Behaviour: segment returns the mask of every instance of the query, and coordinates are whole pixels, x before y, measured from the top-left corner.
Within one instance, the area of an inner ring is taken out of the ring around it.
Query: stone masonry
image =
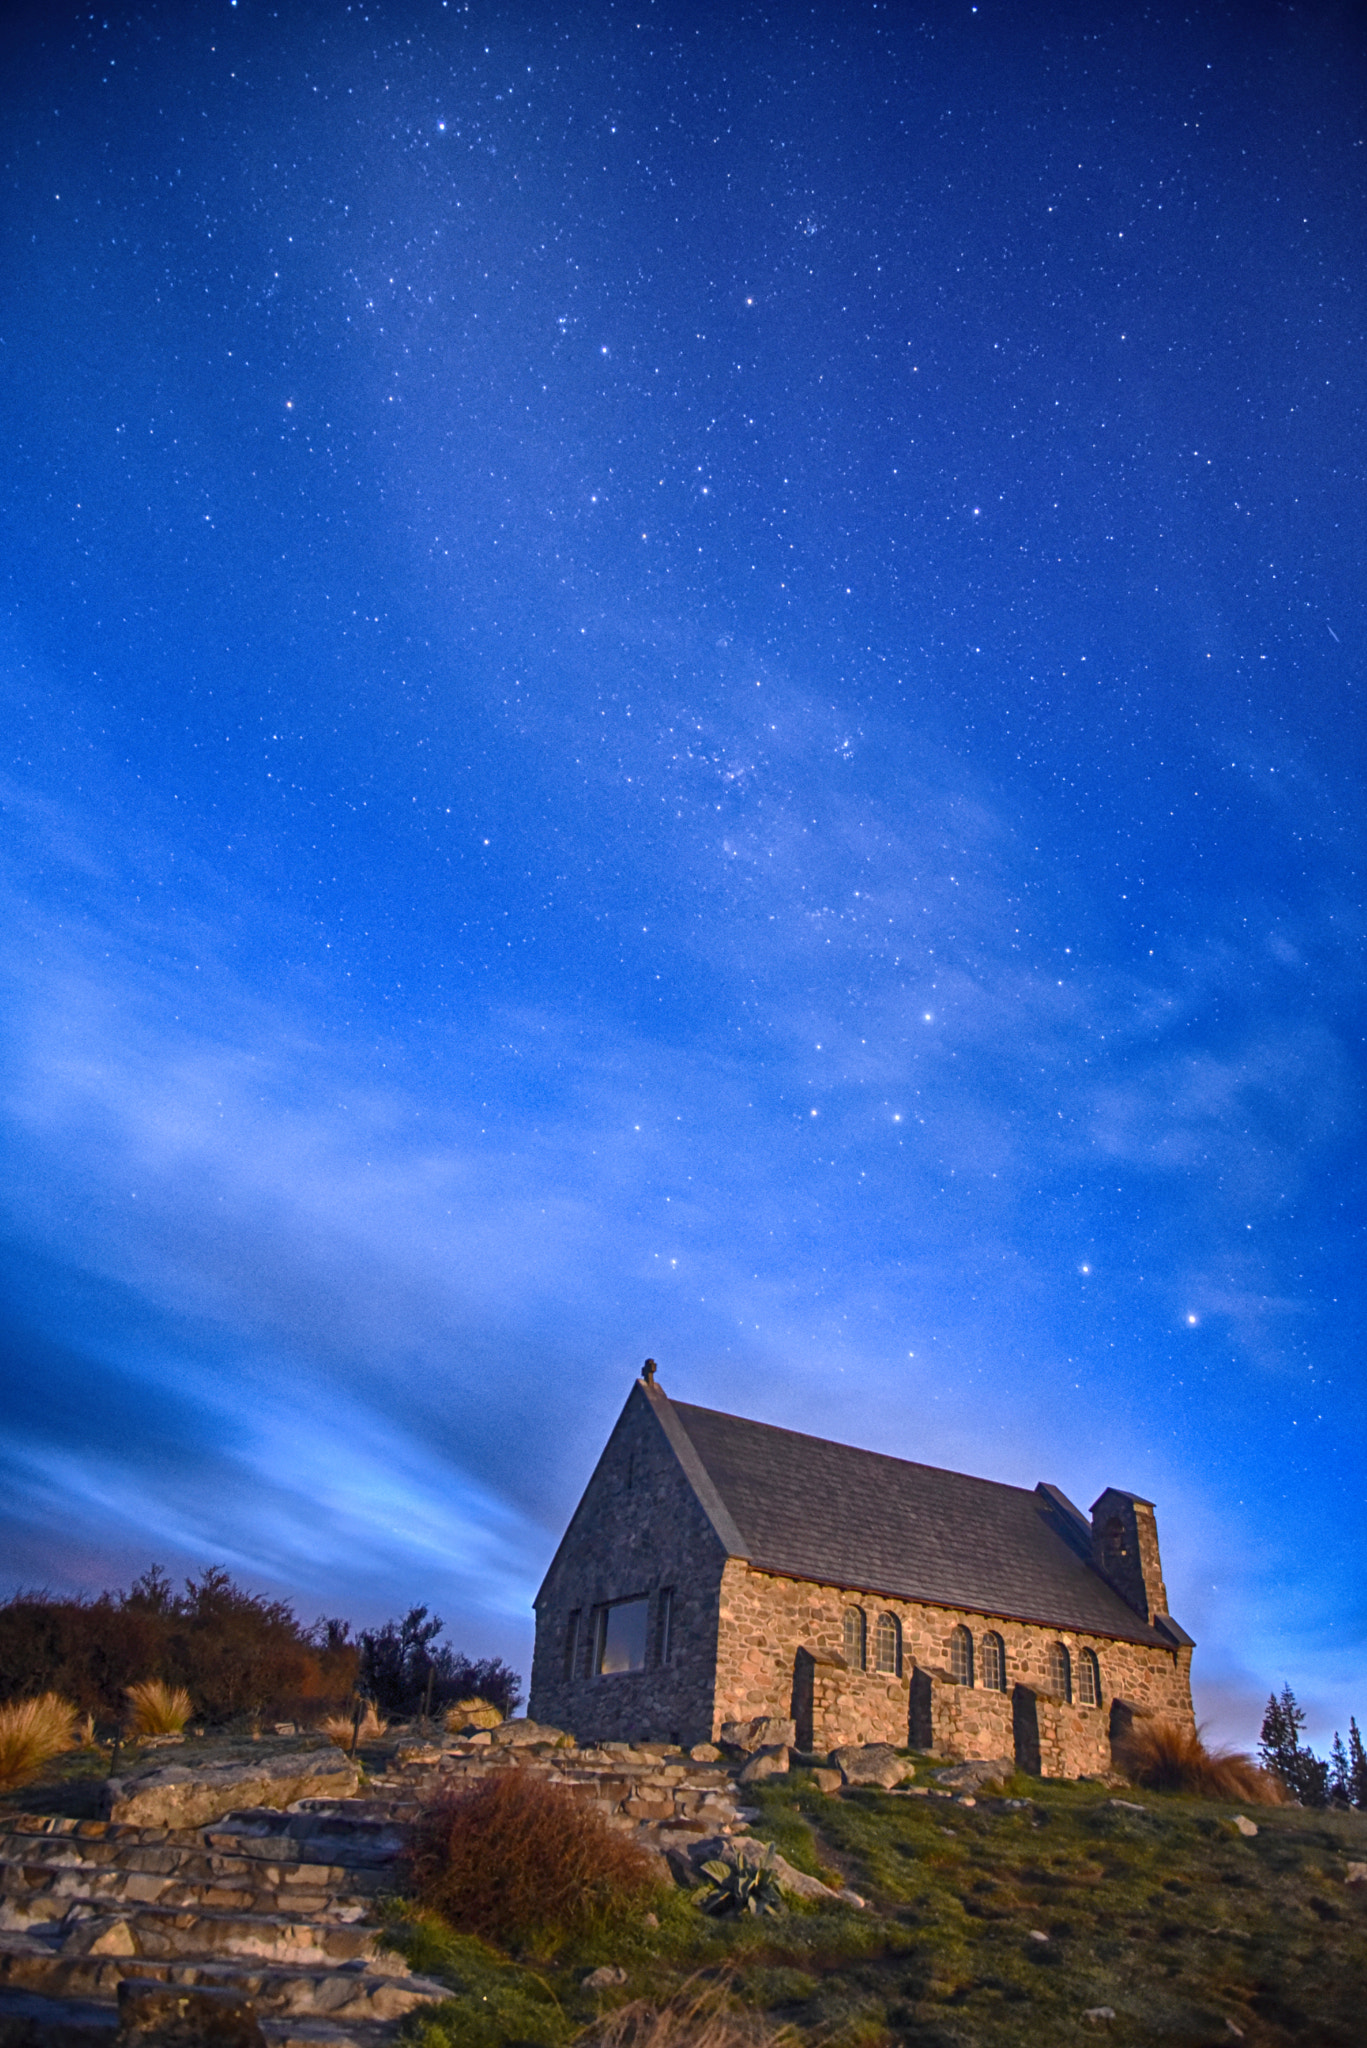
[[[1047,1618],[894,1596],[861,1583],[761,1569],[679,1417],[649,1371],[633,1389],[537,1596],[537,1632],[529,1704],[532,1719],[570,1730],[580,1743],[648,1741],[689,1745],[718,1739],[723,1724],[767,1716],[795,1720],[800,1750],[827,1753],[843,1745],[881,1743],[926,1749],[952,1760],[1014,1755],[1022,1767],[1051,1776],[1093,1775],[1111,1765],[1110,1731],[1116,1707],[1195,1725],[1190,1690],[1191,1641],[1168,1617],[1153,1507],[1133,1494],[1107,1489],[1088,1520],[1051,1486],[1037,1489],[1075,1574],[1104,1581],[1117,1633],[1051,1624]],[[619,1603],[632,1603],[635,1668],[607,1669],[605,1619]],[[974,1651],[971,1679],[952,1671],[955,1628],[968,1630]],[[863,1662],[847,1657],[846,1616],[858,1610]],[[735,1499],[743,1495],[733,1473],[722,1474]]]

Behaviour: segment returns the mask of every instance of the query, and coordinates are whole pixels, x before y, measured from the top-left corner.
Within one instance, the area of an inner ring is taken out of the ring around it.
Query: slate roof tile
[[[1143,1621],[1098,1573],[1077,1546],[1077,1523],[1048,1495],[887,1456],[674,1401],[670,1405],[745,1542],[750,1562],[761,1569],[813,1581],[1169,1648],[1169,1639]]]

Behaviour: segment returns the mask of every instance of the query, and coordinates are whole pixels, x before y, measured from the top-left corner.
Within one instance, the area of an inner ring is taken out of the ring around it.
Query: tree
[[[360,1686],[386,1716],[410,1716],[430,1708],[435,1711],[461,1699],[478,1696],[489,1700],[510,1716],[520,1698],[521,1677],[499,1659],[473,1660],[438,1640],[444,1623],[423,1605],[409,1610],[401,1620],[392,1620],[377,1629],[360,1632]]]
[[[1348,1757],[1339,1731],[1335,1730],[1331,1752],[1328,1781],[1328,1796],[1333,1803],[1348,1806],[1352,1804],[1351,1778]]]
[[[1294,1800],[1306,1807],[1323,1807],[1327,1802],[1331,1766],[1300,1741],[1306,1719],[1288,1683],[1279,1697],[1271,1694],[1260,1732],[1259,1754],[1264,1766],[1276,1776]]]
[[[1367,1755],[1355,1718],[1351,1718],[1348,1745],[1348,1764],[1350,1793],[1354,1806],[1361,1810],[1367,1810]]]

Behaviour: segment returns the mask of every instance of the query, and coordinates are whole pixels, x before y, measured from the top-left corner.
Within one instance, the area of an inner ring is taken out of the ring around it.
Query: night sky
[[[1363,896],[1367,77],[1360,15],[1334,6],[423,4],[177,4],[10,11],[2,73],[0,1131],[5,1406],[0,1433],[0,1592],[123,1585],[154,1558],[177,1574],[220,1561],[251,1587],[365,1623],[426,1600],[463,1648],[529,1665],[531,1594],[643,1357],[677,1397],[1026,1486],[1047,1478],[1085,1507],[1110,1483],[1156,1500],[1173,1611],[1197,1639],[1198,1711],[1248,1742],[1270,1687],[1293,1683],[1319,1740],[1367,1708]]]

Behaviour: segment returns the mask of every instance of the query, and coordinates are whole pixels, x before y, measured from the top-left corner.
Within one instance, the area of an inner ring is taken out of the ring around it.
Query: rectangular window
[[[657,1626],[657,1665],[664,1666],[669,1664],[672,1650],[673,1588],[663,1588],[658,1595]]]
[[[598,1633],[596,1667],[599,1673],[612,1674],[636,1671],[645,1668],[649,1606],[648,1598],[640,1597],[614,1603],[601,1610]]]
[[[564,1664],[564,1676],[567,1681],[577,1676],[581,1614],[578,1609],[570,1614],[566,1632]]]

